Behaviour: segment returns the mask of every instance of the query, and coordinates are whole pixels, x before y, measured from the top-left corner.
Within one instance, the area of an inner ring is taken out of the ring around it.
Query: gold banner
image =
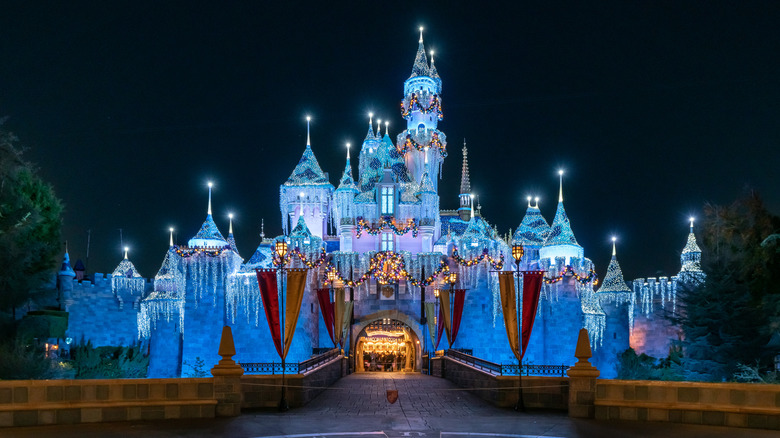
[[[345,305],[342,323],[341,324],[341,328],[339,331],[342,337],[343,343],[347,342],[348,331],[350,326],[351,315],[354,302],[346,302]]]
[[[429,334],[431,341],[431,346],[435,345],[435,334],[436,330],[435,311],[435,302],[425,302],[425,311],[426,315]]]
[[[499,276],[500,296],[505,326],[511,350],[520,361],[521,357],[519,350],[519,330],[517,318],[517,310],[515,288],[515,276],[513,271],[500,271]]]
[[[287,294],[285,314],[284,343],[283,358],[286,358],[288,352],[292,341],[300,312],[307,276],[307,269],[291,269],[287,271]]]
[[[346,308],[344,299],[345,297],[345,292],[343,288],[334,289],[334,338],[337,346],[342,343],[343,335],[343,320]]]
[[[452,343],[451,336],[451,322],[450,299],[450,291],[446,289],[439,290],[440,307],[443,317],[444,331],[446,335],[449,347],[451,347]]]

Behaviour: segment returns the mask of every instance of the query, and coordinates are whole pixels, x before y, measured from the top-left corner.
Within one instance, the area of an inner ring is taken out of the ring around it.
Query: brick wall
[[[211,378],[187,379],[116,379],[94,380],[25,380],[0,382],[0,427],[120,421],[189,418],[214,418],[216,402],[214,394],[214,384]]]
[[[597,419],[612,419],[671,422],[725,426],[774,429],[780,430],[780,385],[724,383],[672,382],[632,381],[612,380],[597,380],[596,386],[595,413]]]

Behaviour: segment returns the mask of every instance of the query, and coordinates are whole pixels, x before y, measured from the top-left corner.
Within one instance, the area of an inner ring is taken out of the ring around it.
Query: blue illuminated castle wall
[[[421,288],[410,280],[435,276],[425,288],[425,301],[433,302],[435,289],[449,288],[441,274],[447,270],[458,273],[458,287],[467,289],[461,328],[453,347],[472,349],[475,356],[499,363],[516,363],[509,348],[499,300],[496,268],[515,269],[510,247],[521,243],[526,251],[519,269],[545,269],[546,278],[525,362],[535,364],[573,364],[578,329],[588,327],[596,363],[604,377],[615,376],[617,355],[629,347],[657,356],[665,356],[678,331],[661,316],[665,310],[675,311],[677,283],[702,279],[693,227],[683,253],[681,274],[676,277],[639,279],[626,284],[614,251],[605,279],[596,279],[593,264],[575,238],[564,206],[562,176],[556,213],[551,226],[531,200],[514,236],[501,236],[472,203],[466,144],[462,148],[462,169],[459,193],[445,193],[445,204],[458,205],[456,210],[441,210],[438,186],[442,163],[448,157],[447,137],[437,126],[442,119],[442,83],[432,58],[428,59],[421,36],[410,78],[404,82],[401,114],[408,126],[392,140],[386,126],[370,124],[357,155],[356,175],[349,154],[337,186],[333,186],[319,164],[308,139],[301,158],[279,190],[282,236],[268,240],[264,235],[255,252],[246,260],[237,251],[231,225],[226,239],[211,216],[211,192],[206,220],[186,246],[171,245],[154,280],[144,279],[126,257],[111,275],[96,274],[93,282],[75,282],[66,257],[60,277],[70,321],[67,336],[91,341],[95,345],[124,345],[142,341],[150,353],[150,377],[188,375],[197,360],[204,360],[207,369],[215,364],[222,326],[232,326],[239,363],[280,361],[272,343],[257,285],[255,269],[272,267],[272,247],[275,239],[287,239],[292,254],[290,267],[310,267],[305,295],[288,359],[291,363],[309,358],[314,348],[334,347],[324,325],[316,294],[329,269],[338,273],[337,287],[350,278],[357,284],[353,287],[355,316],[346,350],[352,351],[362,329],[371,322],[390,319],[406,323],[418,345],[414,367],[419,369],[421,352],[434,350],[427,326],[421,323]],[[404,261],[404,272],[365,276],[377,254],[384,252]],[[438,348],[447,348],[445,337]]]

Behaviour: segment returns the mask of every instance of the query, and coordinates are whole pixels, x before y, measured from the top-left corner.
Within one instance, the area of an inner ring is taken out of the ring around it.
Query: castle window
[[[382,233],[381,246],[381,251],[393,251],[394,249],[394,242],[393,235],[390,233]]]
[[[390,186],[386,186],[381,188],[381,215],[394,215],[394,187]]]
[[[419,124],[417,129],[419,130],[417,131],[424,131],[425,129],[425,124],[421,123],[422,124]]]

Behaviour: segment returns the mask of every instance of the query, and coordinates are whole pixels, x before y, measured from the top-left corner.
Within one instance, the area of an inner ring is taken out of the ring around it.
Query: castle
[[[289,268],[308,268],[306,287],[287,362],[295,362],[310,358],[314,350],[335,347],[320,311],[317,288],[343,289],[345,299],[352,302],[354,314],[349,320],[344,349],[353,356],[355,369],[376,368],[369,361],[375,353],[392,352],[400,361],[389,369],[421,369],[422,357],[435,349],[435,305],[437,291],[450,288],[448,273],[457,273],[456,287],[466,290],[460,331],[451,348],[470,349],[476,357],[499,363],[515,363],[503,324],[496,270],[514,269],[511,245],[523,245],[525,251],[518,268],[546,270],[541,299],[525,362],[535,364],[572,365],[579,328],[588,327],[594,351],[594,361],[605,377],[614,377],[617,354],[632,346],[641,352],[664,356],[676,332],[659,313],[675,305],[676,283],[702,278],[693,227],[682,255],[682,270],[678,277],[634,280],[632,289],[624,281],[614,248],[607,273],[600,285],[592,263],[576,240],[563,203],[563,178],[561,173],[557,211],[550,226],[530,197],[526,213],[513,236],[500,237],[473,202],[465,141],[462,148],[462,171],[457,210],[441,210],[438,186],[442,165],[448,154],[447,136],[437,128],[442,118],[442,82],[431,55],[426,54],[421,34],[410,77],[404,82],[401,114],[408,124],[394,139],[370,118],[368,130],[357,155],[357,174],[353,173],[349,149],[342,175],[335,188],[317,162],[309,137],[300,160],[279,190],[282,236],[262,239],[254,253],[245,261],[236,248],[231,221],[226,239],[212,218],[210,186],[206,219],[185,247],[174,245],[173,238],[153,281],[143,278],[126,255],[111,275],[96,274],[92,281],[77,281],[66,254],[58,281],[69,318],[68,337],[89,340],[95,345],[125,345],[142,340],[150,353],[149,377],[183,376],[201,359],[207,369],[217,362],[218,340],[224,324],[233,327],[238,363],[279,362],[266,320],[254,270],[273,267],[275,241],[284,240],[289,247]],[[448,348],[446,339],[437,348]]]

